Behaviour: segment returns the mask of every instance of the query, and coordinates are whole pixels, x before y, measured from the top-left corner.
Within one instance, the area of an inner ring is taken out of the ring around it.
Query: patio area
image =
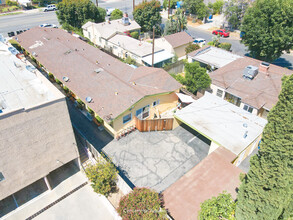
[[[149,187],[159,192],[163,191],[167,188],[197,164],[208,155],[210,141],[199,134],[185,127],[180,126],[171,131],[151,132],[140,132],[136,131],[119,140],[114,140],[109,143],[102,149],[122,171],[125,176],[136,186],[141,187]]]

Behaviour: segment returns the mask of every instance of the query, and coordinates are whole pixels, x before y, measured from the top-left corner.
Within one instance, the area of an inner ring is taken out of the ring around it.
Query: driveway
[[[200,135],[192,133],[180,126],[172,131],[154,132],[140,132],[136,131],[121,139],[119,141],[113,140],[102,149],[124,173],[135,186],[144,187],[149,187],[159,192],[163,191],[196,165],[204,158],[207,156],[209,149],[209,141]]]

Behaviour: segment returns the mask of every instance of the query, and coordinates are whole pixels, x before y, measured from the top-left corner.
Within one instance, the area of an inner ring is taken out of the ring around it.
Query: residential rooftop
[[[208,65],[213,66],[217,68],[220,68],[242,57],[238,55],[237,55],[220,48],[218,48],[211,46],[206,46],[204,47],[199,49],[188,54],[188,56],[192,58],[194,60],[199,62],[204,63]]]
[[[129,22],[129,25],[124,25],[121,18],[116,20],[99,23],[88,22],[82,26],[83,29],[87,29],[89,26],[93,26],[100,34],[102,38],[108,39],[118,33],[125,33],[129,31],[139,30],[141,28],[139,24],[134,20],[132,20],[128,18]]]
[[[17,36],[19,42],[29,53],[34,54],[40,63],[83,101],[101,117],[108,122],[114,119],[144,97],[149,95],[172,92],[180,88],[181,85],[162,69],[146,67],[141,67],[134,69],[128,65],[75,37],[63,30],[54,28],[50,29],[36,27]],[[91,97],[92,101],[88,104],[85,97]],[[70,80],[63,81],[65,76]]]
[[[143,57],[152,54],[152,44],[147,42],[138,40],[128,36],[118,34],[113,37],[109,39],[109,42],[114,44],[125,49],[134,54],[140,57]],[[154,51],[155,53],[161,51],[165,50],[157,47],[156,48],[155,46]]]
[[[180,32],[173,34],[162,37],[169,42],[172,46],[174,48],[187,44],[193,42],[193,38],[188,34],[186,32],[182,31],[183,32]]]
[[[266,120],[250,113],[216,96],[206,92],[204,96],[191,104],[175,113],[176,118],[193,128],[211,140],[217,143],[237,155],[243,151],[247,147],[262,133],[263,129],[267,122]]]
[[[236,198],[236,189],[240,183],[239,176],[242,171],[230,162],[235,158],[235,155],[224,148],[220,147],[213,152],[168,188],[163,193],[164,202],[165,207],[173,218],[177,220],[191,220],[198,219],[198,215],[200,210],[200,204],[206,200],[218,195],[224,191],[226,191],[231,194],[234,199]]]
[[[4,114],[13,111],[21,109],[27,109],[33,107],[52,101],[59,99],[64,97],[61,92],[52,85],[38,70],[34,69],[32,65],[28,62],[24,62],[19,59],[8,50],[9,46],[1,42],[0,43],[0,79],[0,114]]]
[[[269,64],[267,71],[263,70],[266,68],[261,65],[262,61],[247,57],[236,59],[236,60],[224,66],[209,74],[213,84],[222,88],[227,92],[237,97],[241,98],[241,102],[245,103],[253,107],[258,109],[262,108],[269,110],[276,104],[278,100],[278,96],[281,90],[282,82],[281,80],[284,75],[291,75],[293,71],[271,64]],[[258,73],[252,80],[243,78],[243,73],[245,68],[250,65],[258,68]]]

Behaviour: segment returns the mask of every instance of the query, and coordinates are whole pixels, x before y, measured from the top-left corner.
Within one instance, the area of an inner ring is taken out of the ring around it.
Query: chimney
[[[269,76],[269,72],[268,72],[270,64],[270,63],[265,62],[261,62],[261,64],[259,66],[259,72],[264,73],[268,76]]]
[[[128,14],[126,13],[124,13],[123,17],[128,17]]]

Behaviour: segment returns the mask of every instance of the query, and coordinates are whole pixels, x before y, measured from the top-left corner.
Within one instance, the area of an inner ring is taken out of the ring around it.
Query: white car
[[[56,5],[52,4],[53,5],[49,5],[42,10],[45,12],[49,11],[53,11],[57,10],[57,9]]]
[[[198,38],[194,39],[193,43],[196,44],[200,44],[198,45],[202,46],[206,45],[206,40],[202,38]]]
[[[40,27],[53,28],[58,28],[57,25],[53,24],[49,24],[45,23],[45,24],[40,25]]]
[[[107,16],[111,16],[112,12],[116,9],[114,8],[106,8],[106,12]]]

